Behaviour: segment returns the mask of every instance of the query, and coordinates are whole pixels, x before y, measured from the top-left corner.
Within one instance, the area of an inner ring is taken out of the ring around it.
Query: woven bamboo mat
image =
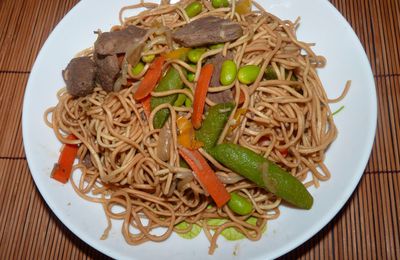
[[[400,2],[396,0],[331,0],[332,4],[345,16],[359,37],[370,60],[377,88],[378,100],[378,126],[374,147],[362,180],[350,200],[335,218],[322,230],[304,244],[286,255],[281,259],[400,259],[400,208],[397,202],[400,197],[400,52]],[[46,205],[37,190],[31,178],[22,145],[21,120],[23,93],[35,58],[48,35],[65,14],[76,4],[78,0],[28,0],[22,1],[0,0],[0,112],[0,157],[0,259],[52,259],[56,258],[77,259],[97,259],[106,257],[86,244],[69,231],[54,215]]]

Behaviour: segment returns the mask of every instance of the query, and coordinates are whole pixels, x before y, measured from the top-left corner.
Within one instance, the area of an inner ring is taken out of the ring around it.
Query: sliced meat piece
[[[66,83],[66,87],[69,94],[76,97],[78,96],[82,97],[92,93],[95,86],[94,81],[95,83],[96,69],[95,64],[90,57],[79,57],[71,60],[67,66],[65,70],[63,70],[62,74],[64,79]]]
[[[95,52],[102,55],[109,55],[121,53],[125,53],[129,47],[133,45],[137,41],[142,41],[147,31],[148,30],[131,25],[126,28],[118,31],[108,32],[101,33],[97,39],[94,45]]]
[[[221,53],[220,53],[216,55],[209,59],[206,63],[210,63],[214,65],[213,75],[212,76],[210,84],[210,87],[217,87],[221,85],[220,82],[220,75],[223,62],[228,59],[233,59],[233,54],[232,52],[228,52],[225,58]],[[207,96],[210,100],[216,103],[223,103],[233,101],[233,95],[231,89],[223,91],[214,93],[208,93]]]
[[[120,72],[119,61],[117,55],[111,55],[103,56],[99,54],[95,55],[95,60],[97,68],[96,77],[96,81],[105,91],[109,92],[113,91],[114,83],[118,77]]]
[[[222,43],[234,40],[242,36],[243,35],[243,31],[240,25],[227,19],[223,19],[218,17],[212,16],[206,16],[208,17],[200,18],[178,29],[174,32],[172,36],[175,41],[186,47],[195,47],[202,46],[210,44]]]

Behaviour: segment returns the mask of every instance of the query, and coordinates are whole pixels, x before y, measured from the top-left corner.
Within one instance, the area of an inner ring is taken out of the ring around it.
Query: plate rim
[[[332,221],[335,217],[345,205],[356,190],[369,160],[375,138],[377,126],[377,112],[378,114],[376,86],[370,62],[362,45],[359,38],[354,30],[340,12],[334,7],[332,3],[326,0],[320,0],[326,4],[340,21],[351,33],[352,41],[357,45],[357,49],[361,51],[361,58],[368,68],[368,82],[372,85],[371,109],[372,125],[369,129],[367,144],[362,156],[356,173],[349,184],[343,192],[343,196],[341,200],[336,202],[325,215],[324,219],[311,227],[301,236],[287,243],[279,250],[275,250],[274,254],[269,254],[272,259],[283,255],[293,250],[303,244],[312,237],[323,229],[328,223]],[[120,254],[115,250],[111,252],[101,247],[99,243],[94,240],[84,232],[81,232],[48,198],[49,195],[42,183],[38,180],[38,176],[31,171],[33,162],[30,153],[29,145],[26,139],[28,129],[26,128],[28,115],[27,110],[29,101],[28,98],[34,81],[32,75],[36,75],[37,65],[43,59],[44,51],[51,40],[54,36],[54,32],[59,30],[66,21],[66,17],[76,12],[88,1],[80,1],[68,11],[50,33],[37,55],[31,70],[24,94],[21,122],[22,120],[22,128],[23,144],[27,161],[31,175],[42,198],[46,204],[57,217],[63,225],[67,227],[71,232],[85,243],[89,245],[93,248],[106,255],[111,257],[124,258],[124,256]]]

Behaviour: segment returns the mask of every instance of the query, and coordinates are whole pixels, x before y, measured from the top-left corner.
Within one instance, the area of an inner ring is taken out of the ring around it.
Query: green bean
[[[142,72],[144,68],[144,64],[142,62],[138,62],[132,69],[132,74],[134,75],[138,75]]]
[[[178,97],[174,103],[174,106],[179,107],[180,107],[184,104],[186,99],[186,95],[181,93],[177,95],[179,96]]]
[[[174,67],[170,67],[164,77],[160,81],[158,85],[155,89],[155,92],[159,92],[177,89],[183,89],[183,82],[180,77],[178,71]],[[150,103],[152,110],[158,106],[165,103],[174,104],[174,103],[178,97],[178,93],[162,97],[151,97]],[[158,129],[163,127],[169,116],[170,112],[168,108],[165,108],[160,110],[155,114],[153,122],[154,128]]]
[[[187,56],[190,62],[191,61],[193,63],[197,63],[199,60],[202,54],[206,52],[206,48],[195,48],[197,49],[192,49],[188,52]]]
[[[216,146],[208,151],[216,160],[228,168],[253,182],[257,185],[273,193],[279,197],[295,206],[305,209],[311,209],[313,202],[313,198],[303,184],[296,178],[273,162],[254,152],[253,151],[235,144],[225,143]]]
[[[233,103],[220,103],[210,108],[207,115],[202,124],[201,128],[195,132],[196,139],[204,143],[204,148],[207,150],[215,146],[227,122],[232,111],[235,106]]]
[[[238,72],[238,79],[241,83],[245,84],[249,84],[253,83],[256,79],[260,71],[260,67],[256,65],[246,65],[242,67],[241,67]]]
[[[236,80],[237,68],[235,62],[232,60],[225,60],[221,66],[220,81],[222,85],[229,85],[234,82],[235,78]]]
[[[150,63],[154,60],[155,56],[154,54],[150,54],[152,55],[147,55],[142,57],[142,61],[146,63]]]
[[[230,192],[231,198],[228,203],[228,207],[234,212],[240,215],[246,215],[250,214],[253,210],[253,206],[251,202],[246,198],[235,192],[232,192],[231,194]]]
[[[196,1],[190,4],[185,8],[186,14],[187,14],[189,18],[191,18],[199,14],[202,10],[202,6],[200,2]]]

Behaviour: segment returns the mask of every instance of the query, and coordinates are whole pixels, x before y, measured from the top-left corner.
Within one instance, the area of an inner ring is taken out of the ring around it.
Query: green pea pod
[[[303,184],[295,177],[277,165],[258,154],[248,149],[235,144],[225,143],[216,146],[209,151],[214,158],[228,168],[253,182],[259,186],[273,193],[279,197],[295,206],[304,209],[311,209],[313,202],[313,198]]]
[[[179,75],[179,73],[174,67],[170,67],[164,77],[160,81],[158,85],[155,89],[155,92],[159,92],[177,89],[182,89],[184,85]],[[165,108],[160,110],[155,114],[153,122],[154,128],[159,129],[157,128],[162,128],[165,123],[169,117],[170,113],[169,109]],[[176,100],[179,94],[175,94],[162,97],[151,97],[150,101],[152,110],[158,106],[166,103],[173,104]]]
[[[224,128],[235,105],[232,103],[220,103],[210,108],[206,117],[202,124],[201,128],[196,131],[195,135],[197,140],[204,143],[204,148],[207,150],[215,146],[216,142],[217,142],[220,135]]]
[[[186,95],[181,93],[182,94],[178,94],[178,96],[175,102],[174,101],[174,106],[179,107],[180,107],[184,104],[186,99]]]

